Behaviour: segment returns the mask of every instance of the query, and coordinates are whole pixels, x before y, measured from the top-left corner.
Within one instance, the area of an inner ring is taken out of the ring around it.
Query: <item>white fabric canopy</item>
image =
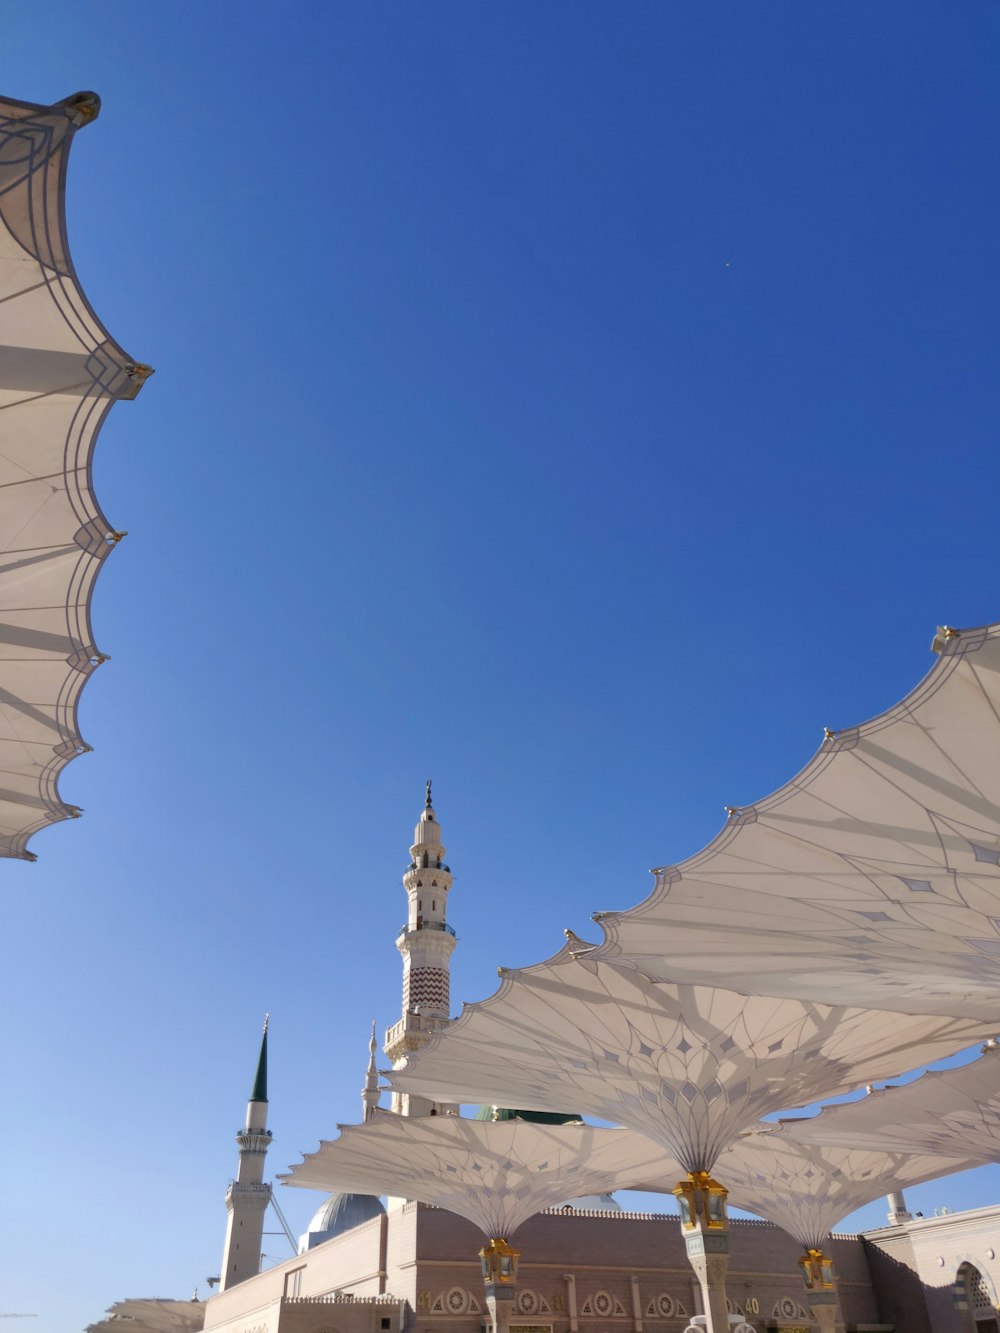
[[[757,804],[732,811],[724,829],[703,851],[675,866],[659,869],[652,896],[629,912],[597,914],[607,937],[595,956],[671,981],[709,981],[752,994],[785,995],[828,1003],[860,1004],[907,1013],[974,1014],[1000,1024],[1000,624],[982,629],[941,632],[933,644],[939,658],[926,679],[897,705],[868,723],[828,735],[813,760],[790,783]]]
[[[636,972],[592,961],[581,941],[573,941],[549,961],[527,969],[506,972],[494,997],[465,1007],[461,1017],[386,1076],[397,1089],[447,1103],[482,1102],[558,1112],[569,1108],[646,1133],[689,1170],[711,1170],[720,1152],[767,1113],[792,1109],[925,1064],[953,1053],[991,1031],[975,1019],[916,1016],[742,995],[710,986],[659,984]]]
[[[77,727],[77,702],[84,683],[103,659],[91,631],[89,608],[96,575],[119,536],[96,502],[91,485],[92,450],[103,419],[116,400],[134,398],[149,372],[115,344],[88,305],[69,256],[65,222],[65,181],[68,152],[76,129],[94,118],[100,105],[94,94],[82,93],[50,108],[0,99],[0,403],[0,855],[34,860],[26,848],[29,837],[43,826],[79,813],[59,798],[56,778],[68,762],[86,749]]]
[[[963,1155],[977,1165],[1000,1161],[1000,1049],[991,1045],[974,1063],[941,1071],[933,1071],[904,1086],[875,1091],[858,1101],[826,1107],[814,1118],[782,1120],[781,1136],[802,1144],[834,1144],[852,1147],[883,1147],[890,1151]]]
[[[189,1301],[150,1299],[130,1299],[115,1303],[108,1311],[109,1318],[88,1326],[86,1333],[122,1333],[124,1322],[129,1321],[130,1333],[195,1333],[203,1328],[205,1313],[205,1303],[195,1299]]]
[[[720,1157],[715,1173],[729,1191],[729,1204],[764,1217],[782,1228],[807,1248],[821,1249],[831,1230],[849,1213],[890,1192],[978,1165],[967,1158],[824,1146],[808,1146],[763,1133],[743,1137]]]
[[[509,1238],[520,1224],[539,1211],[574,1197],[632,1187],[643,1178],[674,1181],[680,1173],[679,1165],[648,1139],[624,1129],[597,1128],[580,1123],[550,1125],[520,1120],[485,1122],[446,1116],[410,1118],[385,1112],[363,1125],[341,1126],[339,1139],[324,1143],[281,1179],[288,1185],[332,1191],[394,1194],[441,1207],[471,1220],[489,1238]]]

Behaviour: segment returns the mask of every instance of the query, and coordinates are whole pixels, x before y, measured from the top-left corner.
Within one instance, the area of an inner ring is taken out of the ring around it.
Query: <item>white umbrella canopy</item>
[[[112,1305],[108,1311],[109,1318],[88,1326],[86,1333],[121,1333],[123,1323],[128,1322],[133,1333],[195,1333],[203,1328],[205,1313],[205,1303],[196,1299],[188,1301],[155,1299],[128,1299]]]
[[[927,677],[907,697],[871,722],[827,735],[815,757],[791,782],[755,805],[731,810],[725,828],[703,851],[676,865],[659,869],[652,895],[632,910],[596,914],[606,937],[595,956],[670,981],[708,981],[750,994],[764,993],[837,1004],[857,1004],[906,1013],[972,1014],[1000,1025],[1000,658],[1000,624],[979,629],[940,631],[933,645],[939,658]]]
[[[121,536],[100,510],[91,486],[91,463],[96,438],[107,412],[117,400],[134,398],[151,370],[133,361],[110,337],[83,294],[68,252],[65,219],[65,185],[68,154],[75,131],[98,115],[99,98],[83,92],[49,108],[0,98],[0,393],[0,807],[0,856],[34,859],[26,844],[37,829],[80,812],[60,800],[56,783],[62,767],[87,748],[77,727],[77,703],[84,684],[104,658],[94,642],[89,613],[93,585],[104,561]]]
[[[780,1122],[781,1136],[804,1145],[836,1145],[865,1148],[879,1147],[898,1152],[966,1156],[971,1166],[1000,1162],[1000,1048],[991,1042],[978,1060],[960,1067],[928,1072],[907,1085],[875,1091],[858,1101],[826,1107],[815,1117],[785,1119]]]
[[[598,1128],[578,1122],[560,1125],[542,1124],[517,1119],[497,1122],[467,1120],[454,1116],[406,1117],[384,1112],[366,1124],[341,1126],[339,1139],[325,1142],[281,1179],[287,1185],[326,1190],[393,1194],[441,1207],[469,1219],[489,1238],[509,1238],[525,1220],[542,1210],[574,1197],[633,1187],[639,1179],[673,1179],[680,1167],[649,1139],[625,1129]]]
[[[655,982],[640,973],[593,961],[582,941],[573,939],[551,960],[523,970],[506,972],[494,997],[465,1007],[461,1016],[386,1077],[399,1090],[448,1103],[479,1101],[542,1110],[575,1109],[648,1135],[688,1171],[711,1171],[721,1151],[768,1113],[804,1105],[951,1055],[990,1031],[976,1019],[915,1016],[739,994],[716,987]]]
[[[764,1130],[742,1137],[720,1156],[715,1170],[729,1191],[729,1204],[763,1217],[780,1227],[808,1249],[821,1250],[829,1233],[846,1215],[889,1192],[974,1167],[978,1162],[964,1158],[869,1149],[804,1145]],[[662,1185],[648,1184],[638,1188],[662,1191]]]

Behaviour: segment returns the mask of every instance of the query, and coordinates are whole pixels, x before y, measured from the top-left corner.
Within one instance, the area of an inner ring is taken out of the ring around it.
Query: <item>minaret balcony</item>
[[[237,1131],[236,1141],[242,1152],[265,1154],[273,1139],[271,1131],[265,1129],[249,1130],[242,1128]]]
[[[430,930],[446,933],[457,939],[455,928],[444,922],[428,921],[418,917],[416,925],[412,927],[412,932]],[[411,932],[411,928],[408,923],[404,923],[397,937],[397,942]]]
[[[387,1029],[385,1038],[384,1049],[387,1056],[394,1060],[402,1055],[421,1048],[425,1043],[428,1035],[438,1031],[450,1021],[446,1015],[422,1014],[409,1009],[397,1022]]]
[[[270,1183],[243,1182],[235,1180],[230,1180],[226,1192],[226,1205],[231,1205],[234,1200],[239,1199],[256,1204],[265,1208],[270,1200],[272,1192],[272,1187]]]

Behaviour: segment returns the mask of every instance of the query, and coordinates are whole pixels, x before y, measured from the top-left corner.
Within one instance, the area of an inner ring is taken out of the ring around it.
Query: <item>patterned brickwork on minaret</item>
[[[420,1010],[435,1009],[447,1015],[450,1005],[450,980],[448,971],[444,968],[424,967],[417,969],[411,969],[404,979],[403,1005],[405,1010],[420,1008]]]
[[[402,878],[408,901],[407,920],[395,942],[403,958],[402,1018],[386,1032],[385,1054],[394,1065],[425,1044],[432,1034],[450,1021],[450,958],[456,942],[454,932],[447,922],[447,899],[452,883],[439,824],[431,801],[431,785],[428,781],[425,804],[415,830],[410,863]],[[432,1114],[445,1109],[416,1098],[409,1098],[396,1094],[393,1100],[393,1109],[408,1114]]]

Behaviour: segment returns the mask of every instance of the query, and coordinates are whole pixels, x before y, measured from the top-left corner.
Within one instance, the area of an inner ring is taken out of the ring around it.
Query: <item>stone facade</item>
[[[484,1239],[471,1224],[451,1213],[410,1202],[216,1296],[208,1302],[205,1327],[213,1333],[482,1333],[487,1317],[478,1253]],[[676,1217],[625,1213],[548,1212],[526,1222],[513,1239],[521,1255],[513,1333],[680,1333],[700,1309],[699,1294]],[[917,1299],[922,1285],[912,1272],[913,1229],[921,1230],[921,1222],[879,1231],[866,1238],[835,1235],[828,1245],[836,1266],[841,1330],[914,1333],[975,1333],[973,1324],[939,1322],[936,1315],[922,1317]],[[728,1290],[732,1311],[761,1333],[812,1329],[798,1262],[801,1247],[781,1230],[761,1220],[732,1220]],[[985,1232],[959,1226],[960,1218],[975,1218],[975,1227],[996,1227],[1000,1209],[927,1221],[923,1231],[933,1237],[936,1223],[949,1222],[948,1269],[936,1267],[947,1298],[952,1300],[959,1250],[990,1247]]]
[[[909,1333],[998,1333],[1000,1322],[997,1311],[1000,1296],[1000,1208],[978,1209],[929,1218],[914,1218],[896,1226],[869,1232],[864,1238],[882,1319]]]

